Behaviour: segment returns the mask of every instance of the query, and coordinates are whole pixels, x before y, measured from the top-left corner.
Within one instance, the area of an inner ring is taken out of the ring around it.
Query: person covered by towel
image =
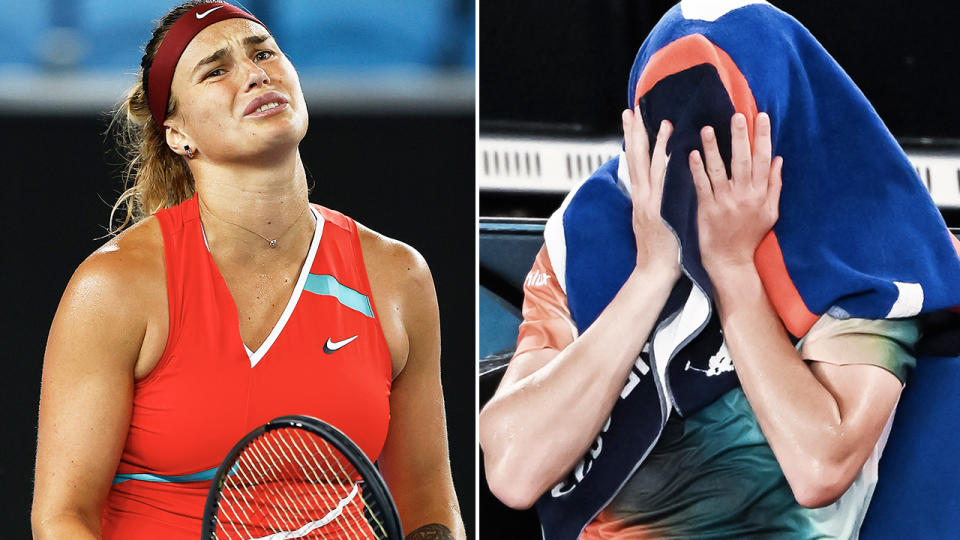
[[[516,352],[495,395],[481,412],[479,431],[489,489],[509,507],[537,507],[545,538],[856,538],[877,481],[877,465],[920,340],[923,316],[960,306],[960,251],[906,157],[859,89],[800,23],[765,2],[684,0],[665,15],[641,47],[629,79],[628,109],[623,112],[624,151],[572,191],[545,227],[545,242],[524,285],[523,317]]]

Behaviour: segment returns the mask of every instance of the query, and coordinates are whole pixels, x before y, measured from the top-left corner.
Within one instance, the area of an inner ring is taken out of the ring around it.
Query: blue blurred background
[[[431,109],[462,109],[474,107],[475,9],[473,0],[248,0],[242,4],[267,24],[283,49],[298,68],[310,105],[325,108],[409,107]],[[40,0],[25,2],[0,1],[0,110],[17,110],[25,107],[75,111],[112,105],[138,69],[143,49],[155,22],[179,2],[151,0]]]

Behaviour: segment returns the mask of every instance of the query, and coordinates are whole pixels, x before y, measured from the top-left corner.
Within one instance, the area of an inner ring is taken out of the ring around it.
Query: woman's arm
[[[516,508],[529,508],[543,492],[563,478],[589,448],[611,411],[679,274],[677,243],[672,232],[665,227],[660,216],[660,205],[666,160],[666,143],[672,129],[668,122],[661,125],[651,161],[646,133],[638,111],[624,111],[623,121],[634,208],[633,224],[638,250],[636,267],[615,297],[587,330],[562,351],[543,349],[519,354],[512,360],[496,393],[481,413],[479,433],[485,459],[485,471],[491,491],[507,505]]]
[[[392,352],[406,356],[402,369],[392,383],[390,402],[390,420],[387,438],[379,460],[381,471],[396,503],[407,539],[461,539],[465,537],[459,506],[451,475],[443,397],[440,374],[440,333],[438,305],[432,277],[425,261],[415,250],[401,243],[379,237],[367,244],[378,243],[378,249],[365,248],[365,257],[370,263],[378,313],[388,335],[395,341],[405,341],[405,347],[391,346]],[[396,334],[389,330],[395,322]]]
[[[901,383],[892,373],[875,365],[849,365],[865,359],[871,348],[854,345],[846,347],[818,347],[816,342],[804,345],[804,357],[823,361],[807,365],[792,345],[763,287],[753,261],[754,251],[778,218],[781,159],[771,161],[769,118],[764,114],[758,115],[752,159],[744,116],[737,114],[732,121],[732,180],[727,178],[711,128],[702,130],[706,168],[696,151],[689,158],[698,193],[701,257],[714,285],[718,309],[727,346],[746,395],[799,504],[813,508],[833,503],[849,487],[872,451],[899,398]]]
[[[102,508],[118,464],[129,424],[135,368],[147,328],[151,300],[139,294],[146,277],[137,271],[157,268],[156,262],[146,261],[134,250],[119,249],[117,240],[113,240],[82,263],[69,282],[53,321],[45,351],[39,417],[39,430],[32,521],[34,538],[99,538],[101,533]],[[161,290],[165,310],[166,290]]]

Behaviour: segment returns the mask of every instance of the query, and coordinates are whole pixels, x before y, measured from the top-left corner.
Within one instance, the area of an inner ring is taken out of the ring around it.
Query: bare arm
[[[874,365],[856,365],[856,355],[866,354],[871,349],[853,347],[842,352],[848,356],[842,359],[821,355],[814,357],[824,360],[807,365],[790,342],[766,295],[755,269],[751,267],[719,280],[723,284],[717,286],[718,305],[728,347],[742,385],[762,429],[799,503],[809,507],[826,506],[839,498],[854,480],[872,451],[899,398],[902,384],[891,372]],[[832,359],[848,365],[834,365]],[[805,346],[805,356],[810,354]]]
[[[480,415],[480,442],[484,452],[487,479],[492,492],[508,506],[527,509],[545,491],[561,479],[586,452],[609,415],[624,385],[631,367],[636,361],[679,274],[677,245],[672,233],[664,225],[660,216],[660,204],[666,160],[665,147],[672,127],[666,123],[661,128],[651,162],[646,135],[639,112],[625,111],[623,119],[634,206],[633,226],[638,245],[637,266],[614,298],[587,330],[562,351],[543,349],[520,354],[512,360],[497,391]]]
[[[32,517],[35,538],[100,538],[102,509],[114,476],[129,425],[134,379],[146,375],[159,357],[166,341],[167,313],[165,281],[159,228],[154,219],[147,219],[104,246],[82,263],[67,286],[51,327],[44,359],[39,418],[39,431]]]
[[[146,329],[146,319],[131,290],[130,275],[122,253],[107,249],[94,254],[78,268],[66,289],[52,325],[45,354],[39,417],[39,431],[32,521],[35,538],[100,538],[102,508],[120,457],[130,418],[134,370]]]
[[[379,460],[384,477],[393,495],[408,539],[442,539],[465,538],[459,507],[451,476],[444,405],[440,376],[440,333],[438,305],[432,277],[425,261],[415,250],[396,242],[389,250],[393,253],[388,263],[395,280],[394,287],[398,292],[397,306],[409,349],[404,369],[394,380],[390,398],[391,416],[387,440]],[[382,306],[378,311],[384,313]]]
[[[480,413],[480,442],[484,450],[486,476],[492,492],[506,504],[516,508],[528,508],[541,494],[559,481],[587,451],[612,409],[624,385],[631,367],[636,361],[676,278],[670,272],[646,273],[635,271],[590,328],[563,351],[544,349],[519,355],[513,359],[495,395]]]
[[[754,250],[777,220],[781,160],[771,160],[769,119],[763,114],[757,118],[752,160],[745,119],[739,114],[732,123],[732,180],[727,179],[712,130],[705,128],[703,134],[706,169],[697,153],[690,158],[700,204],[699,219],[703,262],[714,283],[718,308],[725,339],[741,383],[761,427],[799,503],[812,508],[833,503],[853,482],[873,449],[898,400],[901,383],[892,373],[874,365],[853,365],[870,351],[854,342],[845,347],[828,346],[809,341],[804,347],[804,357],[822,361],[807,365],[793,347],[763,287],[753,261]]]

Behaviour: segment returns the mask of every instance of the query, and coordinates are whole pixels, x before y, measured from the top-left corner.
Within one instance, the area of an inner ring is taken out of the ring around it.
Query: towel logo
[[[199,20],[204,18],[208,15],[214,11],[215,11],[224,7],[225,6],[217,6],[219,7],[212,8],[202,14],[198,12],[196,14],[196,18]]]
[[[603,447],[602,435],[609,430],[611,423],[609,416],[597,437],[585,456],[581,459],[570,473],[559,483],[551,489],[550,493],[552,497],[556,498],[566,494],[574,490],[590,471],[595,461],[599,456]]]
[[[708,377],[717,376],[727,372],[734,371],[734,366],[728,352],[724,341],[717,352],[708,360],[708,369],[702,369],[692,366],[688,359],[684,371],[693,370],[703,373]]]
[[[340,341],[332,341],[329,337],[323,347],[323,351],[327,354],[331,354],[335,352],[348,344],[354,340],[359,336],[355,335],[351,337]]]
[[[612,415],[608,417],[600,432],[588,451],[569,474],[559,483],[551,489],[550,494],[555,498],[566,494],[576,489],[590,471],[594,463],[601,454],[603,447],[603,435],[609,431]],[[649,350],[650,346],[648,342],[636,360],[620,395],[620,399],[626,399],[644,376],[650,373],[649,358]]]

